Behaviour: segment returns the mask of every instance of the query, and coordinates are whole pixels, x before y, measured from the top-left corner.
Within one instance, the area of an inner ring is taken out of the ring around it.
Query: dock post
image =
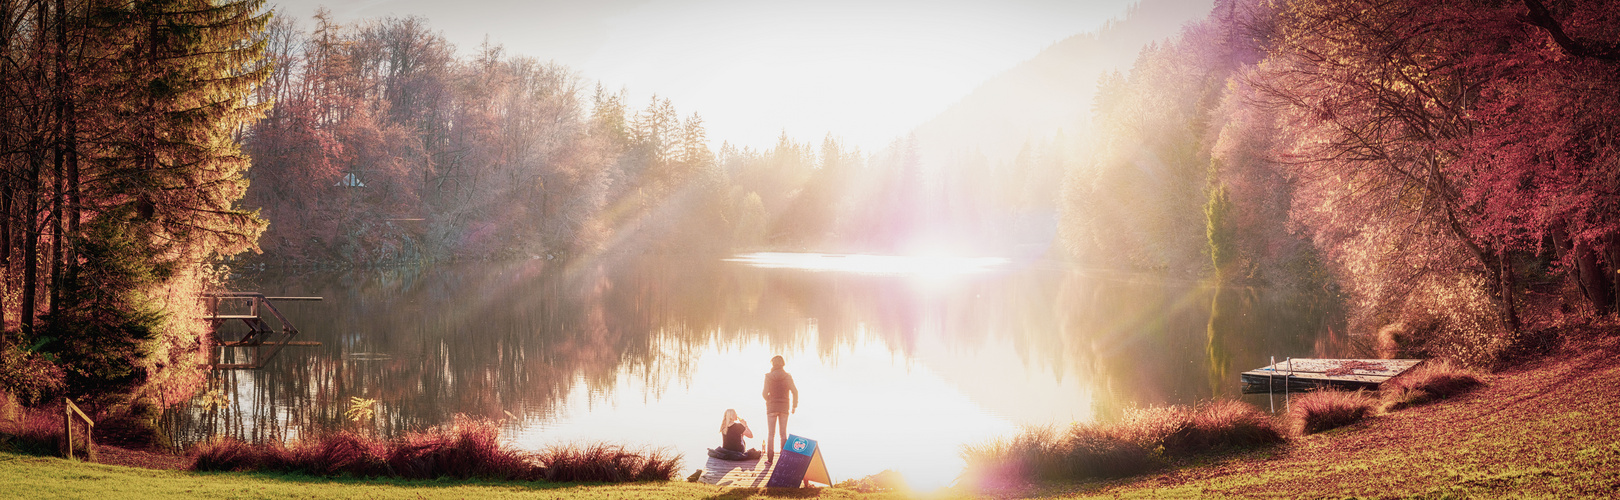
[[[1268,403],[1270,407],[1270,412],[1275,415],[1274,391],[1275,357],[1274,355],[1270,357],[1270,367],[1272,367],[1272,373],[1267,377],[1268,385]]]

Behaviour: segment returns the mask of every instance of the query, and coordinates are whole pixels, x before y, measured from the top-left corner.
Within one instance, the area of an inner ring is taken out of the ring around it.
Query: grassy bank
[[[1148,475],[1104,481],[1056,481],[993,491],[996,497],[1411,497],[1610,497],[1620,490],[1620,445],[1615,428],[1620,411],[1620,337],[1599,336],[1573,344],[1565,353],[1499,371],[1481,388],[1432,404],[1419,404],[1328,431],[1295,437],[1285,444],[1204,459]],[[469,498],[474,497],[577,498],[761,498],[769,497],[900,498],[897,494],[864,494],[841,488],[783,492],[725,488],[681,481],[608,484],[467,480],[334,479],[292,474],[256,473],[202,473],[129,468],[23,455],[0,453],[0,482],[7,496],[34,498],[155,497]],[[973,492],[957,491],[946,495],[973,496]]]
[[[1178,469],[1156,475],[1109,482],[1049,484],[1020,492],[1016,496],[1107,497],[1145,498],[1164,497],[1491,497],[1514,496],[1551,497],[1611,497],[1620,491],[1620,433],[1616,428],[1620,409],[1620,337],[1609,334],[1575,342],[1563,354],[1499,371],[1485,387],[1439,403],[1408,408],[1328,432],[1300,437],[1278,448],[1221,459],[1207,465]]]

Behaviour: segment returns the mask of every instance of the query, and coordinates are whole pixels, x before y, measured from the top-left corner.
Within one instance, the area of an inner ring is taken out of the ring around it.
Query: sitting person
[[[760,456],[760,451],[753,449],[745,449],[744,437],[750,438],[754,437],[746,421],[738,416],[734,409],[727,409],[724,414],[720,431],[723,437],[722,447],[708,450],[709,456],[720,459],[737,461],[748,460],[757,460]]]

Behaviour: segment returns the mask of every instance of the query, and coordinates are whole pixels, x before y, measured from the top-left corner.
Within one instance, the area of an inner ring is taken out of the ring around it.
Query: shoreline
[[[1027,484],[1004,490],[971,492],[960,489],[930,492],[926,496],[972,497],[1215,496],[1373,496],[1526,494],[1548,496],[1603,496],[1620,487],[1620,444],[1612,440],[1612,415],[1620,415],[1620,335],[1601,329],[1572,334],[1557,351],[1493,372],[1487,386],[1456,398],[1373,417],[1348,427],[1297,438],[1283,445],[1228,454],[1150,474],[1106,481]],[[131,475],[168,474],[161,481],[196,482],[228,477],[237,482],[267,481],[296,488],[336,488],[313,496],[372,494],[346,488],[397,487],[399,491],[375,496],[440,496],[482,496],[486,491],[423,489],[422,485],[452,483],[504,491],[569,491],[566,495],[689,498],[725,494],[742,498],[767,495],[765,490],[701,485],[683,481],[685,474],[671,481],[611,484],[530,482],[330,478],[270,473],[198,473],[175,470],[175,459],[189,456],[100,447],[104,464],[87,464],[54,458],[9,454],[0,458],[0,479],[10,483],[38,476],[41,468],[109,469]],[[862,493],[844,487],[818,488],[815,494],[830,498],[887,498],[904,496],[898,492]],[[109,492],[122,492],[120,481],[97,482]]]

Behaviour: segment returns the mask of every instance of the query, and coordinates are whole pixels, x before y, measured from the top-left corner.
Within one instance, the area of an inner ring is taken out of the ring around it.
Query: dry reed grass
[[[456,478],[484,478],[488,479],[613,482],[669,480],[679,468],[681,457],[662,450],[643,452],[605,444],[555,446],[536,454],[502,446],[497,423],[458,416],[452,425],[385,441],[344,433],[326,435],[318,439],[286,446],[277,443],[251,444],[232,439],[215,440],[197,447],[194,471],[269,471],[294,472],[325,476],[397,477],[411,479]]]
[[[1190,457],[1233,448],[1245,448],[1279,443],[1285,440],[1274,424],[1271,417],[1255,406],[1232,400],[1218,400],[1201,405],[1196,411],[1190,412],[1187,419],[1174,431],[1161,440],[1167,454],[1173,457]]]
[[[1373,414],[1378,406],[1378,400],[1362,391],[1353,392],[1332,390],[1318,390],[1292,399],[1288,412],[1288,417],[1300,434],[1313,434],[1356,423]]]
[[[602,443],[561,445],[548,448],[538,454],[538,461],[544,465],[544,480],[564,482],[601,482],[668,481],[680,467],[680,457],[659,449],[651,450],[632,450],[623,446]]]
[[[1448,360],[1431,360],[1385,383],[1382,389],[1387,411],[1393,411],[1408,407],[1420,405],[1456,396],[1473,390],[1483,385],[1483,376],[1474,370],[1462,367]]]
[[[64,434],[62,426],[63,406],[58,404],[41,408],[21,409],[16,414],[17,420],[5,423],[0,429],[0,450],[35,455],[60,456]],[[82,424],[75,427],[74,446],[77,454],[86,448],[86,440]]]
[[[1226,400],[1207,403],[1194,408],[1182,406],[1156,407],[1128,411],[1125,418],[1114,424],[1077,423],[1061,434],[1049,427],[1031,427],[1012,437],[964,447],[961,455],[968,464],[963,474],[964,483],[984,489],[999,489],[1017,486],[1019,482],[1034,480],[1066,480],[1125,477],[1161,469],[1173,460],[1190,458],[1228,450],[1263,446],[1285,441],[1268,415],[1249,404]]]

